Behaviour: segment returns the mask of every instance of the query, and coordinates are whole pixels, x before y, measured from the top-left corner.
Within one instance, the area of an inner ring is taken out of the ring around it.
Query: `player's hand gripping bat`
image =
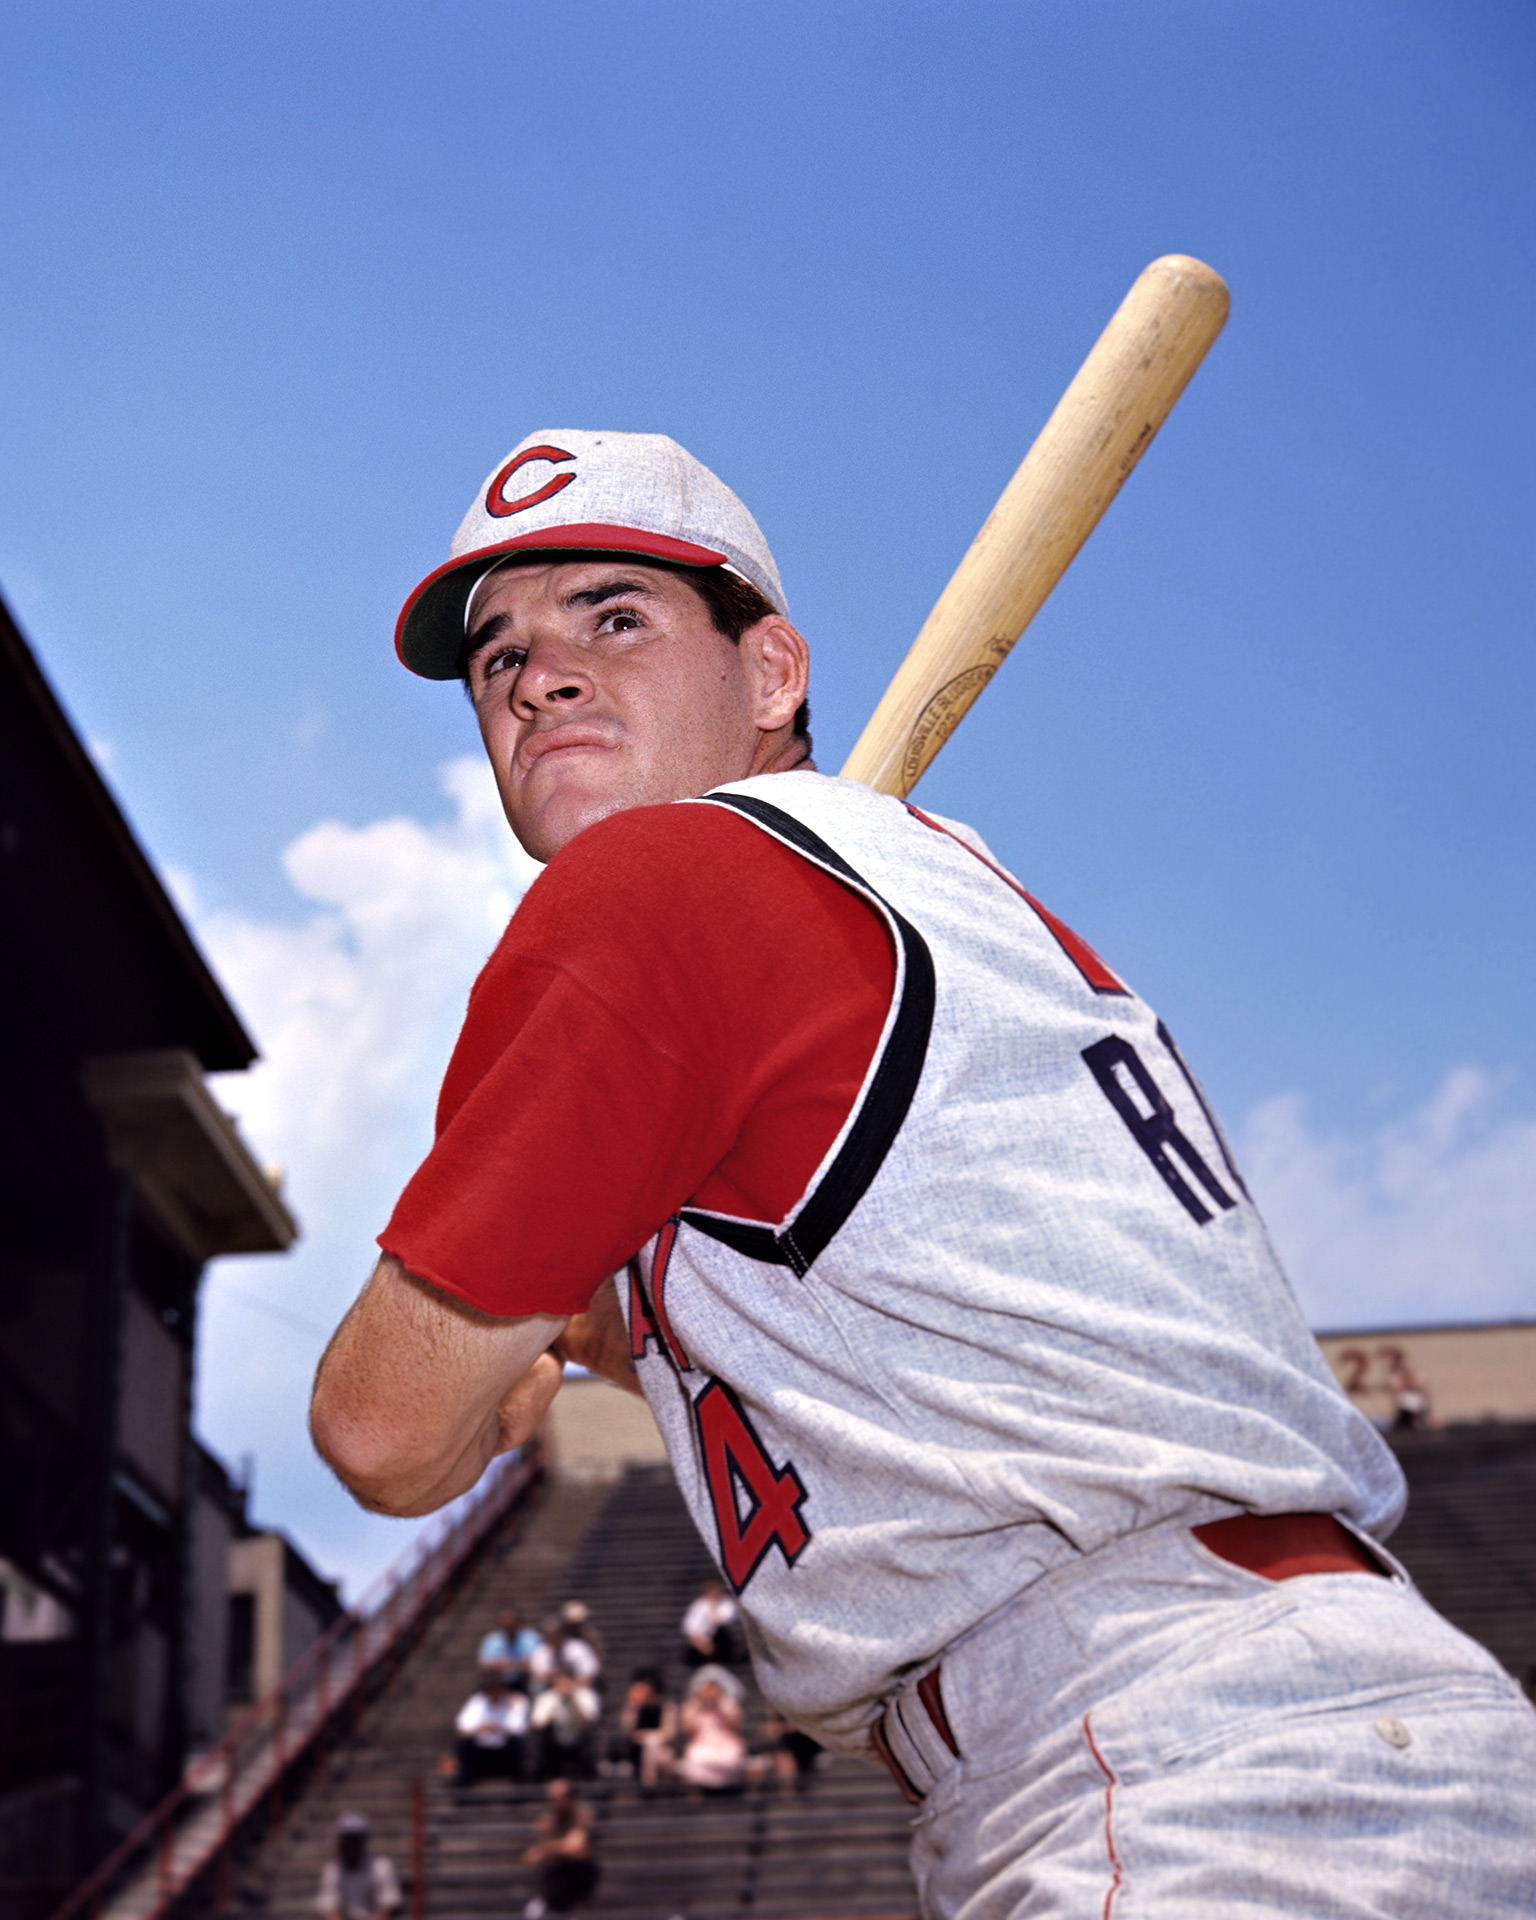
[[[1162,424],[1224,324],[1230,304],[1227,287],[1211,268],[1188,256],[1169,255],[1152,262],[1138,277],[1002,495],[932,611],[841,772],[900,798],[911,790],[1068,567]]]

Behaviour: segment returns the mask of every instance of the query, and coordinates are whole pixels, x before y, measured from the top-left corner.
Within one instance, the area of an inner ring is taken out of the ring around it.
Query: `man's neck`
[[[746,777],[797,770],[816,771],[810,742],[804,735],[792,735],[765,750],[760,748]]]

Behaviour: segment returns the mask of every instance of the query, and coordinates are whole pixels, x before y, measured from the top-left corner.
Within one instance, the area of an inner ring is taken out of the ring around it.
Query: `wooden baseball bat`
[[[910,792],[1068,567],[1166,418],[1224,324],[1231,301],[1225,284],[1211,268],[1186,255],[1155,259],[1138,277],[1003,493],[933,609],[842,769],[842,774],[899,797]]]

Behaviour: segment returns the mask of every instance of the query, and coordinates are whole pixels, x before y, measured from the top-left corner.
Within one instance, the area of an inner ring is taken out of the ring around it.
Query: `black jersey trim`
[[[857,888],[885,914],[900,941],[904,964],[901,997],[886,1045],[859,1111],[830,1167],[785,1230],[684,1207],[680,1216],[685,1222],[747,1257],[769,1264],[785,1265],[802,1277],[840,1230],[874,1180],[906,1118],[920,1079],[931,1033],[935,1006],[935,972],[931,952],[919,932],[831,847],[795,817],[754,796],[717,794],[704,796],[706,803],[734,808],[812,862]]]

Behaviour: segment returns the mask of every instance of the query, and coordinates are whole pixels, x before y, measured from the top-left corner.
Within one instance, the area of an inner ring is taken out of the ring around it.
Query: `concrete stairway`
[[[491,1548],[470,1586],[408,1662],[390,1696],[373,1709],[358,1738],[343,1746],[236,1885],[237,1908],[281,1920],[312,1920],[314,1891],[338,1813],[355,1808],[369,1814],[377,1848],[391,1856],[404,1882],[411,1867],[411,1782],[425,1786],[425,1920],[515,1920],[534,1889],[534,1875],[520,1863],[542,1803],[542,1789],[489,1782],[458,1790],[438,1769],[451,1744],[452,1714],[474,1685],[477,1641],[508,1603],[535,1621],[569,1597],[585,1600],[606,1648],[606,1711],[599,1750],[606,1753],[630,1671],[642,1663],[662,1667],[674,1696],[682,1690],[678,1622],[711,1565],[664,1467],[632,1466],[617,1484],[557,1480],[536,1508]],[[673,1790],[647,1801],[629,1779],[602,1778],[579,1789],[594,1808],[602,1884],[582,1911],[614,1920],[722,1920],[750,1914],[768,1920],[833,1920],[836,1915],[910,1915],[916,1903],[905,1862],[907,1809],[883,1772],[826,1755],[804,1795],[767,1784],[737,1796],[694,1801]],[[762,1704],[749,1689],[747,1733],[756,1736]]]

